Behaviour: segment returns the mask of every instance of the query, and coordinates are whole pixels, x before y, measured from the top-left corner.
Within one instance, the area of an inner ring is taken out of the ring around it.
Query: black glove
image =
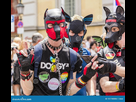
[[[103,58],[98,58],[97,62],[98,60],[98,66],[102,65],[103,64],[105,65],[101,68],[96,69],[97,72],[101,74],[105,74],[110,72],[113,73],[116,71],[116,63],[112,61],[109,61]]]
[[[75,83],[77,87],[81,88],[86,85],[87,81],[88,81],[95,75],[96,71],[96,70],[91,69],[92,64],[90,67],[85,67],[83,71],[83,75],[80,77],[76,79],[76,83]]]
[[[119,83],[119,87],[120,91],[125,91],[125,78],[123,79],[121,79]]]
[[[82,74],[81,79],[85,82],[87,82],[89,80],[95,75],[96,71],[96,70],[91,69],[92,65],[91,66],[87,68],[86,66],[83,71],[83,76]]]
[[[31,54],[29,54],[28,57],[26,57],[22,54],[21,53],[17,53],[18,61],[18,62],[21,67],[21,71],[29,71],[31,63],[33,59],[32,57],[35,57]]]

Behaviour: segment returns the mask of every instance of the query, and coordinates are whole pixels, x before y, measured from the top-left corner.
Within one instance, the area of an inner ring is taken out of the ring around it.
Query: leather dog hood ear
[[[116,8],[116,13],[122,15],[123,16],[124,15],[124,11],[123,7],[119,6]]]
[[[91,23],[93,19],[93,14],[90,14],[88,15],[83,18],[83,22],[87,25],[91,24]]]
[[[65,17],[66,22],[71,22],[71,20],[70,16],[66,13],[62,7],[61,6],[62,13]]]
[[[105,12],[107,17],[108,17],[111,12],[107,7],[103,7],[103,8]]]
[[[48,11],[48,8],[47,8],[44,14],[44,19],[45,19],[47,11]]]

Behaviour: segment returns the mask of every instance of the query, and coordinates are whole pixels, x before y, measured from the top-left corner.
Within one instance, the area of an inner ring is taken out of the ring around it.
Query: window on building
[[[65,10],[70,16],[74,16],[75,12],[75,0],[65,0],[64,5]]]
[[[56,4],[55,2],[56,6],[56,8],[61,8],[61,7],[66,11],[64,12],[68,13],[71,17],[74,16],[74,14],[82,15],[81,14],[81,0],[56,0]]]

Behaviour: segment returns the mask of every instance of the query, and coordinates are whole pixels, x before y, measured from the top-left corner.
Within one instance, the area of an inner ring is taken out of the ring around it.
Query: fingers
[[[27,55],[28,55],[27,50],[24,48],[22,51]],[[22,52],[21,51],[21,53],[22,53]]]
[[[95,55],[92,59],[91,61],[94,62],[97,58],[99,56]]]
[[[28,54],[26,49],[24,49],[19,52],[20,51],[15,48],[14,49],[15,53],[18,55],[20,53],[24,55],[26,57],[28,57]],[[31,49],[30,54],[33,55],[34,55],[34,49]]]
[[[33,55],[34,55],[34,51],[35,50],[31,49],[30,54]]]
[[[25,46],[26,51],[28,49],[28,45],[26,41],[25,44],[24,43]]]
[[[98,61],[94,61],[96,62],[93,62],[93,64],[91,68],[94,70],[97,68],[98,68]]]
[[[96,55],[92,58],[91,62],[86,65],[86,67],[90,67],[92,65],[92,61],[93,63],[97,58],[99,56]]]
[[[103,64],[101,65],[94,69],[97,71],[103,67],[105,65]]]
[[[100,58],[102,57],[98,58],[98,62],[101,63],[105,63],[103,62],[108,61],[104,58]]]
[[[92,62],[91,62],[87,64],[86,67],[90,67],[92,64]]]
[[[95,61],[92,66],[91,69],[96,70],[101,69],[104,65],[105,64],[100,64],[102,65],[98,66],[98,61]]]
[[[14,49],[14,50],[18,55],[19,51],[15,48]]]
[[[21,49],[21,53],[25,56],[28,56],[27,49],[28,51],[28,46],[27,42],[24,42],[24,47],[22,51]]]
[[[21,53],[22,54],[26,57],[28,57],[27,51],[26,53],[22,50],[20,51]]]
[[[103,64],[99,66],[99,69],[103,67],[105,65]]]

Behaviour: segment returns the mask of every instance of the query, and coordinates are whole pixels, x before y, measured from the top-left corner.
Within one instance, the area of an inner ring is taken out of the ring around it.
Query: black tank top
[[[31,94],[32,95],[59,95],[59,76],[57,71],[56,73],[56,68],[54,63],[55,61],[54,59],[55,57],[51,52],[46,45],[47,44],[42,44],[43,49],[41,62],[40,62],[38,70],[38,82],[37,84],[33,84],[34,86],[33,90]],[[59,51],[58,55],[59,59],[59,65],[61,76],[62,90],[62,94],[65,95],[66,93],[66,87],[70,77],[70,70],[71,68],[69,62],[70,64],[69,60],[70,56],[69,58],[69,48],[65,46],[63,46],[63,48]]]

